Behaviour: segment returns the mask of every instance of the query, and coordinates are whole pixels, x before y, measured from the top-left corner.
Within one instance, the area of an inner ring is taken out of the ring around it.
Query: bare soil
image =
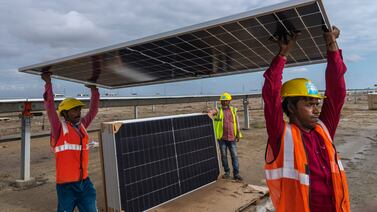
[[[366,211],[368,207],[370,211],[377,211],[377,111],[369,110],[365,94],[349,95],[346,104],[343,109],[340,123],[335,138],[335,143],[342,158],[347,174],[350,193],[352,211]],[[27,211],[56,211],[55,171],[54,156],[49,146],[49,137],[32,138],[31,145],[31,175],[38,182],[36,186],[25,189],[20,189],[14,186],[14,180],[20,179],[21,155],[21,146],[19,141],[0,142],[0,211],[22,212]],[[245,138],[238,143],[238,149],[241,174],[244,178],[244,183],[258,185],[265,185],[263,167],[265,146],[267,138],[261,101],[259,98],[250,99],[250,129],[243,131]],[[220,205],[206,198],[206,192],[198,191],[188,195],[185,200],[200,198],[200,201],[174,201],[156,210],[161,211],[173,211],[177,209],[181,210],[190,211],[190,207],[195,203],[195,211],[231,211],[241,206],[239,202],[233,200],[247,198],[247,194],[227,192],[223,192],[225,184],[203,189],[213,188],[219,195],[222,203],[233,206],[229,208],[218,207]],[[202,112],[214,106],[212,102],[170,105],[143,106],[139,108],[139,118],[178,114]],[[104,201],[99,151],[97,147],[90,151],[89,174],[97,189],[98,208],[103,208]],[[128,106],[123,108],[105,108],[101,110],[89,129],[98,129],[101,122],[128,119],[133,119],[133,108]],[[0,114],[0,117],[7,117],[0,120],[0,136],[6,136],[20,133],[20,121],[17,114]],[[44,115],[32,118],[32,133],[49,130],[48,118]],[[234,101],[233,104],[240,109],[239,117],[243,127],[243,113],[241,101]],[[91,132],[90,140],[99,141],[99,132]]]

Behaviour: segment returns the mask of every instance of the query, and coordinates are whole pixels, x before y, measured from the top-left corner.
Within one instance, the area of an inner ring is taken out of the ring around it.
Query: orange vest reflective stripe
[[[64,122],[66,121],[61,121],[62,127],[59,138],[54,149],[56,161],[56,183],[61,184],[61,183],[74,182],[79,181],[81,177],[81,179],[86,179],[88,175],[88,158],[89,154],[88,147],[88,135],[85,128],[81,123],[79,126],[80,131],[83,136],[82,139],[76,129],[69,123]]]
[[[295,125],[286,123],[283,136],[282,136],[280,149],[277,158],[274,160],[271,148],[268,145],[266,152],[266,160],[265,167],[266,181],[270,191],[270,197],[277,211],[310,212],[309,196],[310,188],[309,166],[307,160],[306,150],[301,137],[300,129]],[[325,125],[320,120],[314,130],[322,137],[328,153],[330,163],[333,187],[335,198],[335,207],[337,212],[346,212],[350,211],[350,206],[349,202],[348,189],[345,173],[339,157],[337,154],[331,138]]]

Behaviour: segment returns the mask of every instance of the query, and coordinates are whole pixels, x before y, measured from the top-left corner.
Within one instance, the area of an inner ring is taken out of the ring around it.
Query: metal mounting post
[[[248,96],[245,96],[243,99],[244,116],[244,129],[249,129],[249,113],[248,104],[249,106]]]

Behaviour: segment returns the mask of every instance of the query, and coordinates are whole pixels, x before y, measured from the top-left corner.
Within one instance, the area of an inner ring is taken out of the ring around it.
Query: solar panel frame
[[[101,129],[101,147],[103,158],[103,168],[107,205],[108,209],[119,211],[139,211],[154,208],[215,182],[218,178],[220,170],[218,146],[212,121],[206,113],[189,114],[150,118],[102,123]],[[155,192],[163,192],[156,196]]]
[[[265,40],[269,37],[278,35],[276,31],[284,31],[301,30],[307,39],[303,41],[299,39],[297,47],[288,58],[287,67],[326,62],[326,52],[322,36],[323,29],[331,26],[321,0],[296,0],[246,12],[159,34],[63,58],[20,68],[19,71],[35,74],[40,74],[44,68],[51,66],[53,70],[53,77],[70,81],[93,84],[107,88],[118,88],[179,81],[229,75],[240,73],[262,71],[266,69],[277,50],[276,44],[266,44]],[[102,69],[111,70],[100,73]],[[88,76],[84,79],[77,76]],[[125,70],[129,71],[125,77]],[[65,73],[70,68],[70,73]]]

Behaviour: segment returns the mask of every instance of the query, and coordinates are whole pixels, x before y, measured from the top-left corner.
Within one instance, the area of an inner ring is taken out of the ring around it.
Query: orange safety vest
[[[309,168],[305,146],[304,142],[302,141],[300,129],[294,124],[287,124],[286,122],[283,137],[282,135],[280,149],[277,158],[273,158],[272,149],[268,144],[266,155],[265,171],[267,184],[269,188],[271,199],[277,211],[302,212],[310,212],[310,183]],[[335,199],[335,207],[337,212],[350,212],[350,207],[348,189],[345,173],[341,162],[326,126],[320,120],[314,130],[322,137],[327,150],[330,162],[332,180]]]
[[[82,139],[77,131],[78,129],[74,128],[70,122],[61,121],[62,125],[62,129],[61,131],[55,147],[53,147],[55,153],[56,163],[56,183],[59,184],[71,182],[76,182],[83,179],[86,179],[88,175],[88,158],[89,154],[88,141],[88,135],[86,130],[82,123],[79,126],[79,130],[83,136]]]

